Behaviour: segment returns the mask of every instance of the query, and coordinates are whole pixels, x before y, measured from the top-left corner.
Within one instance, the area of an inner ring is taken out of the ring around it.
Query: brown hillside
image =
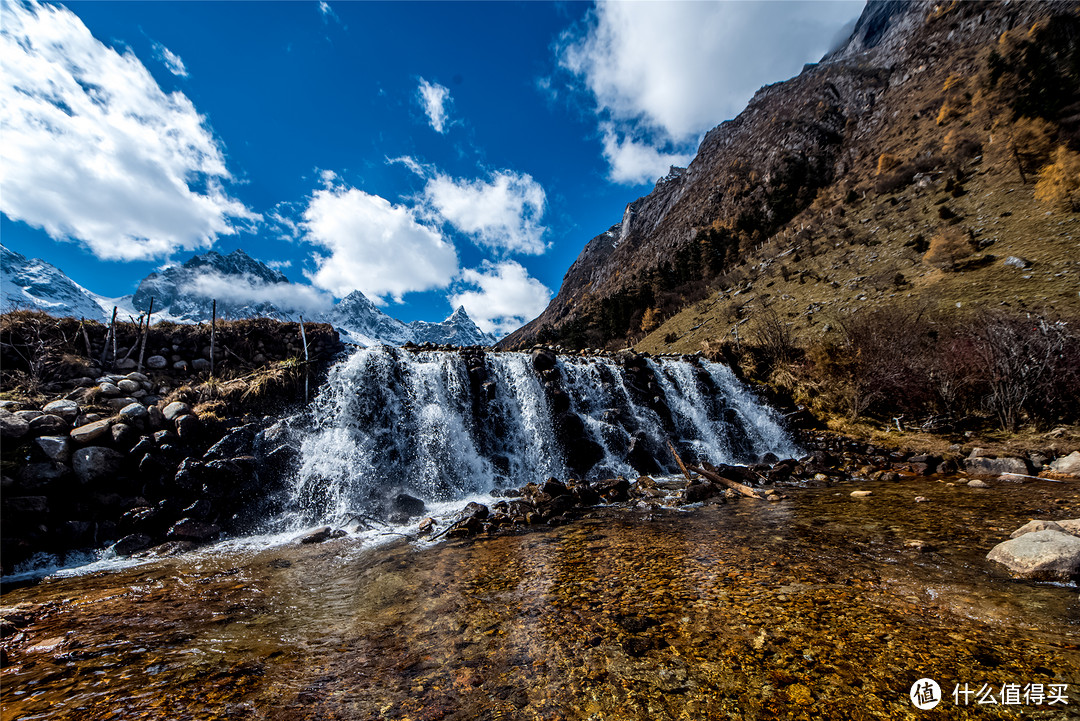
[[[501,342],[504,348],[549,341],[572,347],[619,347],[633,342],[645,350],[697,351],[703,342],[733,337],[756,311],[767,307],[799,340],[836,325],[838,317],[878,305],[962,309],[977,305],[1076,314],[1080,281],[1075,150],[1080,150],[1080,18],[1076,3],[871,2],[846,45],[796,78],[761,89],[743,113],[707,134],[690,166],[661,180],[650,194],[629,204],[621,222],[589,242],[568,272],[558,294],[542,315]]]

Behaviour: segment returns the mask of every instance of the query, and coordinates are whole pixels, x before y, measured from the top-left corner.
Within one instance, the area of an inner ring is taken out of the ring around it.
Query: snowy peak
[[[339,302],[332,310],[316,319],[334,325],[342,335],[355,343],[366,346],[382,344],[399,345],[408,342],[419,344],[428,343],[466,346],[475,345],[492,345],[496,340],[480,330],[460,305],[447,319],[438,323],[419,321],[405,323],[386,314],[379,309],[361,291],[354,291]]]
[[[61,270],[38,258],[29,259],[18,253],[0,245],[0,313],[23,308],[31,308],[41,310],[55,316],[83,317],[103,321],[105,314],[98,296],[68,278]]]

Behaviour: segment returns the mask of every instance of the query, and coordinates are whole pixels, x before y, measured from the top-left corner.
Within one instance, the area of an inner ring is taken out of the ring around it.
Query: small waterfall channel
[[[754,463],[768,454],[783,457],[798,453],[775,412],[757,400],[727,367],[698,358],[687,360],[626,355],[622,357],[566,357],[548,351],[510,352],[411,350],[386,346],[358,350],[335,366],[305,414],[298,467],[285,509],[295,524],[339,523],[351,515],[381,508],[402,492],[431,503],[451,501],[552,477],[594,480],[615,476],[678,472],[665,446],[670,438],[687,460],[720,463]]]

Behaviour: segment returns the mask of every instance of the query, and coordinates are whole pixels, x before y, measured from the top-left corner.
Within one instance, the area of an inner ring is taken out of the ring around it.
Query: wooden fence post
[[[137,371],[141,372],[143,364],[145,349],[149,332],[151,316],[153,311],[154,298],[151,296],[146,319],[145,329],[142,336],[139,355],[137,363]]]
[[[216,330],[216,299],[212,301],[212,322],[211,329],[210,352],[210,376],[213,377],[215,370],[215,352]]]

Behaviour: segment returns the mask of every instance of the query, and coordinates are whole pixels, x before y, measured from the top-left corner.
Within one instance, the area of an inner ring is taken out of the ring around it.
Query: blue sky
[[[440,320],[462,303],[484,330],[503,334],[538,314],[585,243],[620,219],[626,203],[647,192],[670,164],[686,165],[705,131],[738,113],[759,86],[790,77],[829,49],[860,12],[860,2],[609,3],[135,2],[15,3],[3,0],[0,88],[0,237],[8,248],[52,262],[81,284],[108,297],[130,293],[145,274],[212,248],[224,253],[240,247],[303,286],[282,300],[313,312],[358,288],[401,320]]]

